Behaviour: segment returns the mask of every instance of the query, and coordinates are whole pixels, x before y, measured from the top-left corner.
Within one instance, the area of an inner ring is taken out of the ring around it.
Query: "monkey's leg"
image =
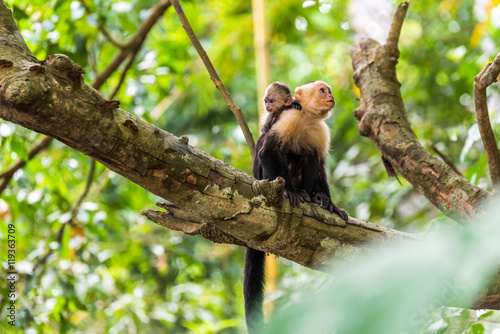
[[[343,219],[347,221],[348,219],[348,215],[346,211],[341,208],[337,206],[332,202],[325,169],[325,160],[319,162],[319,174],[317,182],[317,191],[312,198],[313,202],[320,204],[323,208],[332,212],[336,212]]]

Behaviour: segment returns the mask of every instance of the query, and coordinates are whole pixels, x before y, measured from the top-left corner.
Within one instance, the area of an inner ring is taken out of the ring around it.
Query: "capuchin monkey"
[[[295,98],[301,109],[289,108],[281,110],[277,116],[264,118],[263,129],[269,124],[259,139],[254,164],[254,178],[263,179],[275,180],[279,175],[286,180],[284,195],[289,199],[292,206],[299,206],[301,202],[312,201],[321,205],[324,209],[339,214],[341,218],[347,221],[348,217],[347,213],[332,202],[326,176],[325,165],[330,143],[330,132],[324,120],[330,116],[330,112],[335,105],[335,101],[331,92],[331,87],[323,81],[315,81],[304,84],[295,90]],[[257,334],[263,323],[263,313],[262,309],[264,289],[264,275],[265,253],[247,247],[245,259],[244,284],[245,313],[249,334]],[[266,106],[266,96],[264,102]]]
[[[261,120],[261,130],[263,134],[267,133],[275,122],[276,122],[283,110],[291,108],[301,110],[300,104],[292,97],[290,89],[286,84],[277,81],[272,83],[266,88],[263,100],[264,104],[264,110],[266,111]]]
[[[245,258],[244,285],[245,312],[248,331],[253,334],[258,333],[258,329],[263,323],[263,314],[262,307],[264,294],[265,264],[265,252],[247,248]],[[260,122],[262,134],[257,141],[256,146],[256,152],[253,165],[253,176],[259,180],[263,180],[263,167],[259,153],[266,142],[266,136],[269,131],[278,120],[282,113],[292,109],[301,110],[301,105],[292,97],[290,89],[286,84],[279,82],[273,82],[266,88],[263,100],[264,113]]]
[[[290,89],[286,84],[277,81],[272,83],[266,88],[263,100],[264,113],[260,121],[262,134],[257,141],[256,146],[256,153],[253,166],[253,176],[259,180],[263,179],[262,170],[262,165],[258,153],[261,148],[264,141],[265,134],[267,133],[278,119],[284,110],[293,108],[301,111],[301,105],[292,97]]]

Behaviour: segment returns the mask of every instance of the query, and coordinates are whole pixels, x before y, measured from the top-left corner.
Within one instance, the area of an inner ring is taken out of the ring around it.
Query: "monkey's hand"
[[[322,192],[318,192],[313,195],[312,201],[319,204],[325,209],[333,213],[334,212],[338,214],[343,220],[348,221],[348,215],[346,211],[341,208],[336,206],[331,200],[331,198],[324,193]]]
[[[300,204],[306,201],[306,200],[303,196],[300,191],[298,192],[294,190],[289,190],[285,189],[284,192],[285,197],[288,198],[292,206],[299,207]],[[308,199],[309,197],[306,192],[305,196],[306,194],[307,196]]]
[[[298,101],[293,101],[291,104],[291,106],[293,109],[300,110],[302,109],[302,107]]]
[[[305,202],[310,202],[311,200],[310,196],[307,193],[304,189],[302,189],[296,190],[298,189],[294,190],[302,197]]]

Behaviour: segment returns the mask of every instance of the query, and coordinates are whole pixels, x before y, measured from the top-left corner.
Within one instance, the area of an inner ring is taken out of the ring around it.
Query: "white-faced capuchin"
[[[266,88],[263,100],[263,104],[265,112],[261,119],[261,131],[266,134],[279,117],[283,110],[293,108],[301,111],[301,106],[292,96],[289,87],[284,83],[276,81],[272,83]]]
[[[301,105],[301,109],[289,108],[281,111],[279,115],[269,123],[270,127],[259,139],[260,143],[254,162],[254,178],[274,180],[281,175],[285,180],[285,195],[293,206],[299,206],[301,202],[312,200],[331,212],[335,212],[347,221],[348,217],[346,211],[338,207],[332,202],[326,176],[325,164],[330,144],[330,132],[324,120],[330,116],[330,112],[336,104],[329,85],[322,81],[313,81],[298,87],[295,91],[295,99]],[[263,302],[265,253],[247,248],[245,260],[244,283],[245,312],[249,334],[258,333],[260,327],[263,323],[263,315],[262,306]]]
[[[253,176],[259,180],[263,179],[261,164],[258,153],[262,146],[264,140],[264,136],[271,128],[284,110],[293,108],[301,111],[301,105],[292,97],[290,89],[286,84],[277,81],[272,83],[266,88],[263,100],[264,113],[260,121],[262,134],[257,141],[256,146],[256,153],[253,166]]]
[[[244,284],[245,311],[247,326],[249,333],[257,333],[259,325],[263,324],[263,313],[262,309],[264,289],[265,263],[265,252],[247,248],[245,257]],[[286,84],[279,82],[272,82],[266,89],[263,99],[264,115],[262,116],[260,124],[262,133],[256,144],[256,152],[253,165],[253,175],[256,179],[260,180],[264,179],[263,172],[263,166],[259,157],[259,153],[266,141],[266,135],[277,121],[282,113],[286,110],[301,110],[301,105],[292,97],[290,89]]]

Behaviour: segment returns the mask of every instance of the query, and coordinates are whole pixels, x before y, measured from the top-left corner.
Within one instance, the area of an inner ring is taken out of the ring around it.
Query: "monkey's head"
[[[263,99],[264,107],[267,112],[272,113],[278,110],[284,106],[289,106],[292,102],[292,98],[290,90],[286,84],[279,82],[273,82],[266,88],[265,95]]]
[[[327,117],[328,113],[335,105],[335,101],[331,91],[331,87],[323,81],[314,81],[302,85],[296,88],[294,95],[295,99],[306,109],[320,116]]]

